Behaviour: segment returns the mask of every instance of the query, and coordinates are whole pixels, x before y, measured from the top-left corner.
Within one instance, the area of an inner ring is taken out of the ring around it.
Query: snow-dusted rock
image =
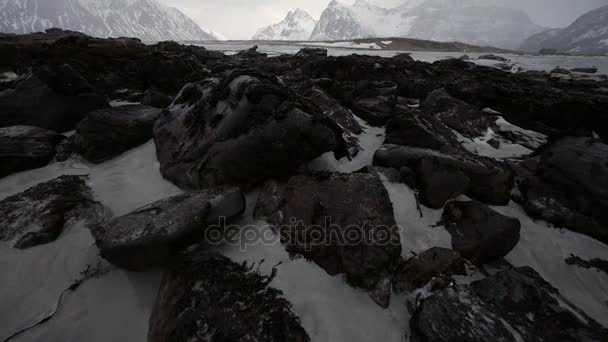
[[[202,191],[184,193],[152,203],[123,216],[90,227],[100,252],[101,256],[117,266],[131,270],[139,271],[149,269],[167,262],[179,249],[199,242],[204,243],[206,229],[213,224],[219,225],[221,216],[226,220],[241,214],[245,209],[245,197],[238,188],[214,188]]]
[[[142,105],[128,105],[97,110],[87,114],[83,120],[78,123],[76,133],[72,138],[78,152],[88,160],[97,163],[103,162],[144,143],[152,138],[153,126],[162,109],[153,108]]]
[[[275,76],[250,70],[236,70],[219,79],[215,78],[186,85],[173,103],[156,123],[154,131],[155,142],[163,176],[183,188],[195,189],[224,184],[237,184],[249,186],[273,177],[286,178],[300,166],[328,151],[337,151],[339,146],[346,146],[342,141],[343,132],[334,122],[317,111],[309,111],[308,107],[297,99],[297,95],[284,86]],[[346,151],[337,157],[346,156]]]
[[[11,126],[0,128],[0,178],[4,177],[13,173],[25,170],[41,167],[47,164],[52,160],[56,153],[56,147],[65,137],[53,131],[31,126]]]
[[[468,285],[449,287],[424,300],[412,320],[414,340],[423,342],[438,341],[531,341],[535,342],[546,341],[603,341],[608,335],[608,330],[565,301],[558,291],[549,284],[535,271],[527,266],[503,271],[487,278]]]
[[[192,20],[175,8],[168,7],[155,0],[5,0],[0,3],[0,32],[25,33],[43,31],[52,27],[84,32],[89,35],[99,37],[136,37],[146,41],[177,40],[215,40],[214,36],[205,31]]]
[[[165,274],[150,320],[148,335],[148,342],[165,342],[170,341],[183,342],[234,341],[253,342],[257,341],[280,342],[286,341],[301,342],[308,342],[310,338],[300,323],[299,319],[291,310],[291,304],[283,298],[281,291],[268,286],[273,278],[260,275],[245,264],[238,264],[220,255],[206,254],[200,251],[193,251],[176,261]]]
[[[347,175],[342,174],[306,176],[294,176],[286,183],[268,182],[260,195],[254,216],[269,220],[281,234],[282,242],[290,253],[301,255],[317,264],[330,274],[345,274],[348,282],[353,285],[371,291],[383,280],[398,261],[401,250],[398,227],[396,225],[390,200],[387,192],[379,178],[371,174],[360,173]],[[375,299],[384,297],[378,292]]]
[[[495,261],[504,257],[515,247],[519,240],[521,225],[518,219],[505,216],[500,214],[483,204],[475,201],[463,202],[456,201],[446,204],[442,219],[444,225],[452,237],[452,248],[474,263],[479,265]]]
[[[84,220],[87,224],[91,225],[105,218],[109,213],[105,206],[94,200],[91,190],[86,184],[87,176],[62,176],[53,180],[32,187],[21,193],[9,197],[0,201],[0,240],[8,241],[16,248],[26,248],[51,242],[58,238],[63,231],[79,220]]]
[[[36,69],[33,74],[22,80],[12,89],[6,89],[0,93],[0,126],[25,125],[31,125],[63,132],[73,130],[78,121],[80,121],[87,112],[108,106],[106,100],[95,92],[91,86],[78,72],[68,65],[43,67]]]
[[[261,28],[252,38],[252,40],[308,40],[318,21],[305,11],[297,8],[296,10],[290,11],[287,15],[281,22]]]
[[[552,50],[556,52],[579,54],[598,54],[603,55],[608,54],[608,5],[588,12],[580,17],[568,27],[561,29],[553,29],[541,32],[528,38],[520,48],[525,51],[537,53],[542,50]]]

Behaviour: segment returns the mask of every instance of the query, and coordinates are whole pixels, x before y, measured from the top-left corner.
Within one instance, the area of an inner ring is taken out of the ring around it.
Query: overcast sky
[[[330,0],[159,0],[181,10],[205,28],[214,30],[229,39],[249,39],[261,27],[282,20],[288,11],[297,8],[305,9],[314,17],[318,19]],[[491,1],[501,1],[512,7],[516,7],[526,10],[537,24],[552,27],[566,26],[583,13],[588,10],[608,4],[608,0],[487,0]],[[406,0],[368,0],[368,2],[388,7],[400,4]],[[355,1],[353,0],[339,0],[346,3]]]

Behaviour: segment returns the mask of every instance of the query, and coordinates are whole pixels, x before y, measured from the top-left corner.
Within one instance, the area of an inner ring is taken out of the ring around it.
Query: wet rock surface
[[[396,225],[390,200],[382,183],[375,175],[360,173],[347,175],[336,174],[309,176],[294,176],[286,183],[270,182],[266,184],[259,198],[255,213],[256,217],[266,219],[276,227],[288,252],[303,256],[319,265],[331,275],[345,273],[348,283],[371,291],[387,275],[397,262],[401,251],[401,247],[398,229]]]
[[[225,184],[251,186],[272,177],[285,178],[300,166],[326,152],[335,150],[338,157],[343,131],[335,122],[319,113],[306,112],[306,105],[298,104],[297,97],[274,76],[245,70],[236,70],[219,79],[210,79],[185,86],[174,103],[155,124],[154,137],[163,176],[183,188],[193,189]],[[344,147],[343,156],[348,153]]]
[[[87,176],[62,176],[47,182],[41,183],[22,192],[6,198],[0,201],[0,240],[7,241],[15,248],[23,249],[52,242],[57,239],[66,228],[82,220],[88,225],[92,225],[106,218],[110,212],[100,203],[94,200],[91,190],[86,184]]]
[[[153,127],[156,120],[160,115],[162,110],[142,105],[129,105],[97,110],[89,113],[78,123],[75,136],[71,138],[77,151],[88,160],[97,163],[103,162],[144,143],[152,138]]]
[[[400,263],[395,272],[393,279],[393,289],[397,294],[406,291],[412,291],[416,289],[422,288],[434,278],[443,276],[460,275],[466,275],[465,261],[461,256],[459,252],[444,248],[434,247],[422,253]]]
[[[608,244],[608,165],[608,145],[592,137],[565,136],[551,141],[537,152],[537,156],[520,165],[518,172],[521,197],[517,198],[530,216],[548,221],[559,227],[565,227],[593,237]]]
[[[421,341],[545,341],[551,340],[576,341],[603,341],[608,335],[608,331],[576,308],[565,303],[558,291],[548,283],[535,271],[528,267],[505,270],[469,285],[449,287],[424,300],[412,319],[414,340]]]
[[[260,275],[244,264],[237,264],[222,256],[191,252],[175,262],[165,274],[150,320],[148,336],[148,341],[154,342],[177,341],[284,341],[307,342],[310,338],[291,309],[291,304],[282,297],[282,292],[269,286],[273,278]]]
[[[177,252],[187,246],[197,243],[204,243],[206,237],[205,233],[208,227],[213,224],[220,225],[220,216],[227,220],[239,215],[245,210],[245,199],[239,188],[215,188],[197,192],[189,192],[154,202],[123,216],[92,226],[91,231],[100,250],[101,256],[117,266],[131,270],[139,271],[153,268],[165,263]]]
[[[515,247],[519,240],[521,225],[518,219],[507,217],[496,212],[485,205],[476,201],[462,202],[455,201],[448,203],[445,207],[442,219],[446,228],[452,237],[452,248],[474,263],[478,265],[498,260],[505,256]]]
[[[53,160],[56,153],[56,146],[66,137],[53,131],[31,126],[11,126],[0,128],[0,178],[4,177],[17,172],[44,166]]]
[[[32,74],[19,81],[14,88],[5,90],[0,92],[0,126],[28,125],[41,127],[61,132],[73,130],[78,122],[88,112],[95,109],[107,107],[107,101],[73,68],[68,64],[50,67],[44,66],[35,69]]]

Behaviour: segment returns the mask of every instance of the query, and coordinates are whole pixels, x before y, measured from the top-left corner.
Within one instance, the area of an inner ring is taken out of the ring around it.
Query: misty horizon
[[[220,34],[227,39],[240,40],[250,39],[260,28],[274,24],[284,19],[289,11],[299,8],[307,12],[317,20],[332,0],[296,0],[292,1],[266,0],[253,1],[239,0],[216,1],[212,0],[157,0],[167,5],[177,8],[193,19],[198,24],[202,27]],[[520,9],[526,12],[534,23],[549,28],[559,28],[568,26],[581,15],[589,11],[608,4],[608,0],[591,0],[583,2],[567,0],[475,0],[476,3]],[[366,0],[371,4],[386,8],[396,7],[409,0]],[[342,3],[351,4],[356,0],[337,0]]]

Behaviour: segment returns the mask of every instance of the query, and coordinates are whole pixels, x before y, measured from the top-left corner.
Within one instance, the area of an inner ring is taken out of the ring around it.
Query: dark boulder
[[[404,62],[413,62],[415,61],[411,54],[407,53],[399,53],[392,57],[392,59],[397,61]]]
[[[103,205],[93,199],[92,191],[86,184],[87,176],[62,176],[53,180],[39,184],[24,191],[0,201],[0,240],[9,242],[16,248],[22,249],[52,242],[57,239],[64,229],[83,219],[87,225],[94,224],[98,221],[103,219],[110,213]]]
[[[516,199],[521,203],[528,214],[535,218],[545,220],[559,227],[565,227],[580,233],[586,234],[608,244],[608,145],[591,137],[566,136],[551,141],[537,152],[538,156],[531,158],[517,168],[521,197]]]
[[[174,101],[174,97],[153,89],[148,89],[143,95],[141,100],[141,104],[151,107],[159,108],[163,109],[169,106]]]
[[[52,161],[56,153],[56,147],[65,137],[53,131],[31,126],[13,126],[0,128],[0,178],[4,177],[17,172],[42,167]]]
[[[374,165],[399,169],[407,167],[414,172],[416,184],[424,195],[422,197],[424,204],[430,207],[438,207],[446,200],[459,194],[464,187],[464,193],[483,202],[495,205],[504,205],[509,202],[513,185],[513,172],[501,163],[484,158],[458,154],[450,155],[427,149],[406,146],[384,145],[374,154]],[[466,182],[465,175],[470,180],[466,189],[460,182]],[[445,184],[446,188],[438,187],[438,183]]]
[[[498,213],[481,203],[473,201],[467,202],[450,202],[445,207],[442,219],[446,228],[452,237],[452,248],[460,253],[475,264],[480,265],[499,260],[508,254],[516,245],[519,241],[521,225],[518,219],[508,217]]]
[[[163,176],[183,188],[195,189],[224,184],[235,184],[251,186],[270,178],[287,178],[300,166],[329,151],[334,151],[336,158],[347,157],[346,143],[342,139],[344,132],[335,122],[320,113],[307,112],[308,106],[299,101],[297,95],[287,88],[274,76],[246,70],[236,70],[219,79],[210,79],[185,86],[180,95],[156,123],[154,130],[155,142]]]
[[[419,107],[424,115],[431,116],[436,120],[457,131],[463,135],[472,138],[482,136],[486,133],[489,127],[495,122],[495,118],[485,114],[480,110],[459,99],[452,97],[444,88],[431,92],[424,100]]]
[[[310,339],[296,315],[292,312],[290,303],[282,297],[282,291],[268,286],[274,276],[267,277],[251,270],[247,265],[234,263],[225,257],[217,255],[207,255],[199,251],[195,251],[183,256],[171,266],[164,276],[149,323],[148,342],[185,342],[234,341],[253,342],[257,341],[280,342],[287,341],[306,342]]]
[[[405,261],[402,261],[396,270],[393,279],[393,289],[397,294],[406,291],[412,291],[423,287],[436,277],[458,275],[466,275],[465,261],[457,251],[438,247],[434,247]]]
[[[204,241],[206,229],[212,224],[221,225],[220,218],[229,219],[239,215],[245,210],[245,199],[239,188],[216,188],[197,192],[188,192],[152,203],[123,216],[107,221],[91,227],[91,231],[100,250],[101,256],[117,266],[131,270],[138,271],[150,269],[163,264],[176,252],[183,247]]]
[[[555,74],[570,75],[571,73],[571,71],[567,69],[558,67],[557,67],[552,70],[551,69],[551,74]]]
[[[344,273],[349,284],[371,291],[384,281],[399,259],[401,251],[399,232],[395,222],[392,206],[384,185],[375,175],[360,173],[347,175],[333,174],[322,174],[315,176],[294,176],[286,183],[268,182],[260,195],[255,211],[255,217],[266,219],[274,225],[281,235],[281,240],[290,254],[301,255],[319,265],[331,275]],[[383,296],[376,296],[375,300],[384,305],[386,301],[377,299]]]
[[[100,163],[116,156],[132,148],[139,146],[152,138],[154,124],[162,110],[142,105],[128,105],[97,110],[89,113],[84,118],[77,126],[77,132],[73,139],[80,154],[88,160],[96,163]]]
[[[440,124],[436,124],[435,120],[430,120],[412,109],[411,111],[417,114],[407,116],[403,115],[393,118],[387,123],[386,132],[386,138],[385,143],[387,144],[408,146],[440,150],[443,146],[457,144],[455,134],[445,126]]]
[[[327,50],[322,48],[302,48],[294,55],[297,57],[311,58],[318,57],[327,57]]]
[[[375,126],[382,126],[386,124],[390,118],[396,115],[395,113],[396,101],[396,97],[392,96],[374,96],[376,97],[361,98],[354,101],[350,107],[354,112],[358,116],[365,120],[368,124]]]
[[[424,300],[412,319],[414,341],[530,341],[534,342],[549,341],[604,341],[608,335],[608,331],[577,308],[569,305],[561,296],[559,291],[546,282],[537,272],[527,266],[503,271],[484,279],[471,284],[447,288]]]
[[[31,75],[20,82],[12,89],[6,89],[0,93],[0,126],[28,125],[41,127],[61,132],[73,130],[78,122],[82,119],[87,112],[108,106],[106,100],[95,92],[91,85],[76,71],[69,65],[37,68]]]
[[[509,60],[507,58],[492,54],[485,54],[487,55],[482,55],[477,58],[480,60],[493,60],[503,62],[508,62]]]
[[[569,71],[575,72],[582,73],[594,74],[597,73],[598,69],[596,67],[593,67],[589,68],[574,68]]]

